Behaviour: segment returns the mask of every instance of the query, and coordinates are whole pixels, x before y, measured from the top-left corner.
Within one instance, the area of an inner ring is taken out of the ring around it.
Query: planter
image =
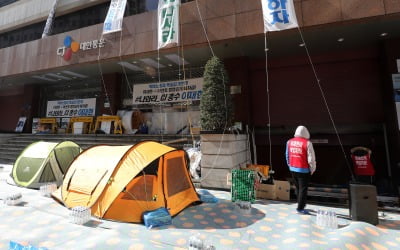
[[[230,189],[231,185],[230,181],[231,177],[231,170],[239,168],[246,165],[251,162],[247,135],[241,134],[207,134],[201,133],[200,137],[201,141],[201,150],[202,154],[201,165],[201,181],[200,183],[201,187],[220,189]]]

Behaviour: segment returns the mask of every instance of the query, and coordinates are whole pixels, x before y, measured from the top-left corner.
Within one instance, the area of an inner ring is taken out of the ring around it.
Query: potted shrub
[[[202,158],[201,161],[201,186],[206,187],[222,189],[230,189],[230,183],[227,181],[231,175],[231,170],[247,163],[247,140],[246,135],[235,134],[231,133],[229,129],[232,125],[233,121],[233,105],[229,89],[227,85],[229,80],[223,64],[217,57],[212,57],[205,65],[203,91],[200,105],[201,145]]]
[[[232,125],[232,120],[233,108],[231,96],[227,84],[229,80],[223,64],[218,57],[213,56],[207,63],[205,67],[204,76],[203,92],[202,94],[200,106],[200,122],[202,131],[213,132],[223,132]]]

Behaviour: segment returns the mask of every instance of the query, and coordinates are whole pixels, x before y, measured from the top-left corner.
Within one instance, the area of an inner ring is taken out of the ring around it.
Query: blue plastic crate
[[[198,194],[200,198],[201,201],[205,203],[218,203],[218,198],[217,198],[213,195],[207,190],[198,190]]]
[[[17,242],[11,241],[9,243],[9,250],[48,250],[48,248],[42,247],[37,247],[30,245],[23,245]]]
[[[172,218],[169,212],[166,208],[162,207],[155,210],[147,211],[143,213],[143,220],[146,227],[149,228],[158,227],[172,224]]]

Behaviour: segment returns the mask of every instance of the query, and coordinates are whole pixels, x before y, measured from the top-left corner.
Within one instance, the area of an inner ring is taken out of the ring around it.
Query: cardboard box
[[[256,198],[261,199],[269,199],[273,200],[276,199],[275,185],[271,184],[259,184],[257,189],[256,192]]]
[[[249,169],[257,171],[262,175],[262,178],[267,179],[269,176],[269,172],[270,166],[268,165],[259,165],[251,164],[247,164],[246,169]]]
[[[287,201],[290,200],[290,183],[287,181],[282,181],[274,180],[275,188],[276,199],[279,200]]]

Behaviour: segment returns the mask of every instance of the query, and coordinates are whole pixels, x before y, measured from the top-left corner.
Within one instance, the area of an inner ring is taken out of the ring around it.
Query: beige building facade
[[[346,154],[350,152],[350,148],[361,145],[372,148],[377,171],[378,186],[384,190],[392,190],[400,180],[399,131],[396,106],[396,91],[393,84],[393,75],[399,74],[400,45],[400,2],[396,0],[294,0],[297,19],[301,28],[264,34],[261,0],[209,0],[183,1],[180,8],[180,46],[157,50],[157,12],[152,1],[128,1],[129,13],[125,15],[121,31],[102,36],[103,23],[97,18],[92,25],[85,23],[84,14],[103,17],[110,1],[76,0],[59,1],[55,21],[60,20],[54,28],[60,30],[73,23],[74,13],[82,12],[79,22],[83,27],[59,33],[55,32],[45,38],[29,39],[22,34],[19,43],[9,41],[17,36],[15,31],[39,23],[44,24],[53,1],[20,0],[0,8],[0,112],[10,118],[0,124],[0,130],[4,132],[13,131],[20,116],[27,116],[28,122],[24,132],[29,133],[32,117],[46,117],[46,106],[48,101],[78,98],[97,98],[96,115],[115,113],[121,109],[131,109],[132,87],[137,84],[197,78],[202,76],[202,70],[207,60],[214,54],[224,60],[230,79],[230,84],[236,91],[233,97],[235,104],[235,121],[254,129],[259,163],[276,165],[277,177],[284,178],[289,175],[284,160],[284,144],[294,131],[295,125],[302,124],[308,126],[314,138],[319,168],[315,182],[330,184],[343,184],[349,179],[349,173],[336,135],[316,82],[320,82],[333,118],[338,128]],[[66,36],[79,43],[80,49],[72,54],[68,61],[63,55]],[[268,124],[272,129],[272,148],[274,156],[271,160],[266,152],[269,145],[266,133]],[[270,95],[271,125],[267,120],[267,80],[270,85]]]

